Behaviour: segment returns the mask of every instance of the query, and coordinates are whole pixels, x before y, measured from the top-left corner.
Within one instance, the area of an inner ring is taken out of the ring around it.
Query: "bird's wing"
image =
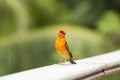
[[[66,43],[65,45],[68,52],[70,54],[71,58],[73,57],[72,54],[69,49],[67,42]]]

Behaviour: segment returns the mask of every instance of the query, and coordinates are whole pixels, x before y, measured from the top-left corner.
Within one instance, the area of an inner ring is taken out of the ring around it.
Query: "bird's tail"
[[[72,64],[76,64],[76,62],[75,62],[71,59],[69,59],[70,63]]]

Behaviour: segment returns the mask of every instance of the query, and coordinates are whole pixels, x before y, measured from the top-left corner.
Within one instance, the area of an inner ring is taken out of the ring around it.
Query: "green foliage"
[[[4,35],[8,35],[10,33],[15,32],[16,26],[15,28],[16,24],[15,21],[16,23],[15,18],[15,17],[13,13],[10,9],[12,9],[4,2],[6,1],[2,0],[0,2],[0,36]]]
[[[98,26],[95,26],[95,23],[99,20],[103,13],[109,10],[113,10],[117,11],[118,15],[120,12],[120,1],[118,0],[109,0],[109,2],[106,0],[73,0],[75,1],[71,0],[67,1],[68,0],[57,0],[65,5],[64,6],[68,7],[71,14],[70,17],[71,15],[71,23],[74,24],[81,25],[81,24],[86,26],[87,27],[95,28]]]
[[[59,61],[59,57],[56,51],[54,46],[54,42],[56,38],[57,34],[56,34],[58,30],[64,27],[67,31],[67,39],[71,52],[73,53],[74,59],[79,59],[88,56],[90,56],[102,53],[111,50],[104,41],[104,39],[98,34],[87,29],[69,26],[70,27],[61,25],[63,26],[62,27],[58,26],[51,27],[40,30],[39,30],[36,32],[29,33],[23,36],[19,35],[14,35],[9,37],[5,37],[0,40],[0,75],[4,75],[6,74],[20,71],[33,68],[47,65],[51,64],[56,63]],[[108,48],[106,48],[102,46],[106,46]]]
[[[80,24],[88,26],[93,28],[94,27],[94,23],[98,20],[102,13],[105,9],[104,5],[102,1],[96,1],[94,0],[94,2],[92,2],[89,0],[82,0],[79,4],[75,6],[75,8],[70,12],[72,13],[71,18],[73,24],[75,24],[79,25],[77,24],[82,25]]]
[[[118,5],[120,2],[119,0],[110,0],[107,4],[105,0],[99,0],[101,1],[95,0],[90,0],[92,1],[86,0],[76,0],[72,1],[72,0],[67,1],[63,0],[33,0],[35,1],[29,0],[1,0],[0,3],[0,35],[10,34],[11,33],[18,32],[22,29],[28,31],[29,29],[38,28],[50,25],[57,24],[65,24],[63,23],[78,25],[82,25],[80,24],[87,26],[85,27],[90,27],[94,28],[96,27],[95,24],[99,20],[103,13],[109,9],[113,9],[117,10],[119,9],[119,5]],[[118,10],[117,15],[119,12]]]
[[[0,35],[6,35],[16,32],[23,32],[20,30],[27,31],[30,29],[41,27],[48,25],[64,23],[69,22],[69,18],[70,18],[68,11],[64,6],[59,4],[56,0],[33,0],[35,1],[27,0],[5,0],[0,1]]]
[[[103,19],[102,17],[101,19],[98,23],[98,29],[104,34],[115,33],[120,34],[120,30],[119,32],[120,28],[120,21],[119,16],[116,12],[112,11],[108,11],[103,15]]]
[[[26,2],[25,2],[28,7],[28,10],[31,16],[33,24],[31,25],[38,27],[49,25],[54,24],[63,23],[67,22],[69,18],[69,14],[67,9],[65,9],[65,7],[61,5],[55,0],[36,0],[32,1],[26,0]]]
[[[101,33],[105,35],[106,38],[107,36],[107,38],[114,46],[118,46],[119,49],[120,45],[119,47],[120,43],[120,20],[119,16],[116,12],[112,11],[107,11],[103,16],[99,22],[98,20],[98,29]]]

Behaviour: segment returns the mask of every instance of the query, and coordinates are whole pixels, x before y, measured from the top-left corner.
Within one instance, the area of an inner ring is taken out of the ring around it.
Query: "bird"
[[[61,63],[61,62],[64,58],[66,63],[67,60],[70,61],[71,64],[75,64],[77,63],[73,61],[72,58],[73,58],[72,54],[69,49],[67,42],[65,38],[66,32],[65,30],[59,30],[57,38],[55,42],[55,46],[57,51],[61,58],[62,59],[58,62]]]

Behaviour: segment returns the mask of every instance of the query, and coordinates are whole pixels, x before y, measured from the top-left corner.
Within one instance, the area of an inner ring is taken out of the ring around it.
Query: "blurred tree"
[[[13,26],[15,31],[17,31],[16,30],[20,32],[26,32],[29,27],[36,28],[40,27],[45,26],[56,24],[69,24],[80,25],[84,25],[91,28],[96,28],[95,25],[95,24],[106,10],[111,9],[116,10],[114,11],[120,12],[119,10],[120,6],[120,1],[118,0],[108,0],[110,1],[104,0],[73,0],[35,0],[34,1],[28,0],[1,0],[0,2],[1,16],[2,16],[0,20],[1,24],[1,35],[3,30],[3,33],[5,33],[14,32],[10,29],[13,28]],[[7,26],[9,25],[10,27],[8,28]],[[4,31],[5,29],[6,31],[6,32]],[[7,24],[2,24],[5,23]],[[5,27],[2,27],[3,26]],[[7,31],[8,29],[8,32]]]
[[[28,25],[30,24],[29,20],[29,16],[28,18],[29,14],[28,15],[27,11],[24,5],[20,1],[16,0],[1,0],[0,3],[0,36],[4,35],[2,36],[17,32],[21,33],[25,33],[28,29]]]
[[[28,29],[28,25],[30,24],[29,20],[29,16],[28,11],[24,3],[23,3],[19,0],[6,0],[7,5],[11,8],[11,11],[13,11],[17,22],[16,25],[17,23],[16,28],[18,33],[19,32],[21,34],[26,33]]]
[[[63,4],[68,8],[69,8],[69,10],[71,13],[71,20],[72,24],[81,25],[81,24],[87,26],[85,27],[96,28],[95,25],[96,21],[97,22],[104,12],[110,9],[114,10],[120,13],[120,1],[118,0],[108,0],[110,1],[106,0],[73,0],[75,1],[71,0],[59,0],[57,1]]]
[[[66,8],[65,10],[65,7],[60,5],[56,0],[33,0],[35,1],[26,0],[25,2],[28,7],[29,12],[31,16],[33,22],[33,26],[37,28],[38,27],[40,27],[54,24],[65,23],[67,22],[69,18],[69,14],[68,13]]]
[[[118,13],[113,11],[109,11],[105,12],[105,13],[102,17],[98,22],[97,24],[98,28],[98,30],[104,34],[109,40],[110,41],[115,45],[119,46],[120,44],[120,17]]]
[[[16,23],[14,22],[16,22],[14,13],[12,12],[10,7],[6,4],[5,0],[0,0],[0,36],[4,35],[8,35],[10,33],[15,32],[16,28],[15,25],[16,27]]]
[[[79,24],[80,26],[80,24],[93,28],[95,27],[94,24],[95,23],[98,18],[99,20],[99,18],[104,10],[105,10],[104,4],[105,3],[101,1],[96,1],[92,2],[88,0],[84,0],[86,1],[83,1],[77,6],[76,7],[72,12],[72,16],[73,24]],[[100,3],[96,5],[97,2]]]

